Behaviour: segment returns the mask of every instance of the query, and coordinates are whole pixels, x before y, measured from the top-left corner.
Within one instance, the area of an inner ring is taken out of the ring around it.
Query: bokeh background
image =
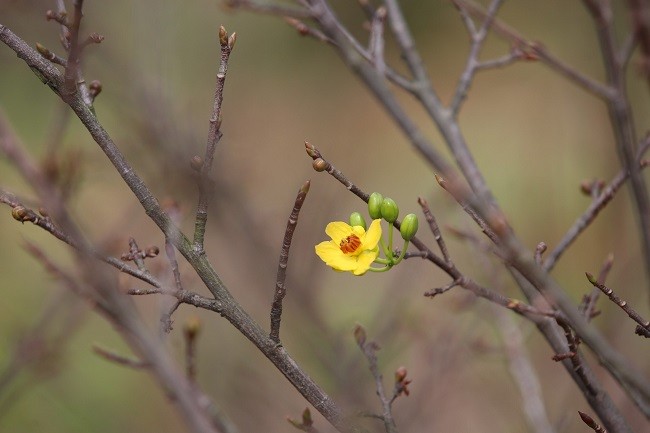
[[[218,60],[218,26],[238,33],[225,88],[223,134],[213,166],[217,185],[209,219],[207,250],[224,282],[256,320],[267,326],[280,247],[288,215],[299,187],[309,178],[312,184],[292,245],[282,331],[285,347],[337,402],[349,410],[380,412],[372,377],[351,333],[358,322],[381,347],[379,363],[389,389],[395,369],[404,364],[412,381],[411,396],[397,400],[393,409],[400,431],[529,432],[504,350],[503,316],[492,305],[458,289],[430,300],[421,296],[426,290],[449,283],[443,273],[421,259],[410,260],[388,273],[357,277],[328,270],[313,253],[313,246],[325,238],[324,226],[365,206],[329,176],[314,172],[302,145],[307,139],[364,191],[378,191],[397,200],[403,214],[420,211],[415,199],[425,197],[434,210],[458,267],[476,280],[508,296],[521,297],[495,260],[468,243],[454,238],[446,227],[481,233],[436,183],[433,174],[359,80],[350,73],[329,46],[300,36],[279,18],[226,10],[215,1],[118,1],[85,3],[84,31],[104,34],[106,41],[85,51],[85,78],[101,80],[104,89],[94,105],[105,128],[158,197],[179,203],[183,229],[191,231],[197,194],[188,159],[204,150]],[[112,364],[92,353],[93,343],[127,355],[129,350],[111,326],[63,288],[23,247],[25,242],[37,243],[58,263],[74,272],[75,263],[68,249],[34,226],[17,224],[6,207],[0,214],[0,432],[46,432],[185,431],[181,417],[149,375]],[[477,75],[459,120],[481,169],[520,237],[532,248],[541,240],[553,247],[590,202],[578,189],[582,179],[611,179],[619,168],[604,104],[539,63],[523,62]],[[129,235],[142,245],[163,245],[163,238],[77,120],[66,115],[66,108],[5,45],[0,49],[0,107],[27,148],[40,159],[49,140],[56,140],[61,119],[66,123],[60,151],[81,170],[70,204],[91,239],[115,257],[128,250]],[[198,345],[198,381],[242,431],[291,432],[285,417],[299,418],[307,403],[254,347],[219,316],[181,305],[167,343],[183,362],[182,326],[189,317],[199,316],[204,326]],[[609,252],[616,258],[608,284],[648,317],[648,284],[639,257],[638,232],[627,190],[623,190],[559,263],[553,274],[577,303],[590,289],[583,272],[597,272]],[[593,25],[580,2],[521,0],[505,4],[498,16],[532,40],[542,41],[551,52],[593,78],[604,78]],[[449,102],[468,52],[468,36],[450,1],[406,1],[401,2],[440,98]],[[528,323],[507,312],[539,376],[548,417],[558,432],[585,431],[576,410],[591,411],[561,366],[551,361],[552,351]],[[0,21],[32,45],[39,42],[59,53],[58,26],[43,17],[54,1],[0,1]],[[601,299],[602,314],[594,321],[610,342],[644,372],[650,373],[647,345],[633,334],[634,326],[619,309]],[[630,66],[629,87],[639,137],[649,128],[648,84],[639,77],[637,54]],[[648,424],[617,386],[593,363],[616,403],[638,432]],[[17,349],[35,327],[45,328],[31,350],[46,349],[37,361],[9,369]],[[331,1],[344,22],[364,41],[363,15],[354,1]],[[0,186],[27,198],[34,195],[5,159],[0,158]],[[432,123],[409,96],[399,98],[437,148],[446,152]],[[154,330],[166,300],[153,296],[135,299]],[[508,44],[491,36],[481,58],[488,59],[507,53]],[[180,263],[185,287],[208,295],[186,264]],[[621,39],[629,30],[629,19],[620,2],[614,2]],[[162,255],[149,263],[153,271],[167,276],[168,268]],[[390,40],[386,56],[398,70],[405,70]],[[144,285],[125,276],[120,282],[125,289]],[[434,247],[433,237],[421,223],[421,238]],[[319,430],[331,431],[322,418],[312,410]],[[372,431],[380,431],[379,423],[367,421]]]

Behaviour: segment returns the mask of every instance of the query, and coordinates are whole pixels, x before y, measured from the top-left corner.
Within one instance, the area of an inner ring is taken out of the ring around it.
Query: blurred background
[[[85,51],[84,73],[87,80],[99,79],[104,87],[94,106],[108,132],[159,199],[178,203],[183,230],[191,234],[197,195],[188,160],[205,146],[219,56],[218,25],[238,34],[226,81],[222,132],[214,167],[216,187],[209,217],[207,252],[227,287],[259,323],[267,327],[280,247],[295,195],[307,178],[312,182],[292,244],[281,333],[286,349],[340,405],[352,411],[381,412],[372,377],[351,333],[357,322],[380,344],[379,363],[389,390],[397,367],[407,367],[412,395],[396,400],[394,414],[400,431],[509,432],[530,431],[523,413],[520,393],[510,371],[505,348],[516,330],[538,375],[548,418],[558,432],[586,431],[576,411],[592,412],[561,365],[552,362],[552,350],[527,322],[457,288],[433,299],[423,298],[424,291],[447,284],[447,276],[427,262],[412,258],[388,273],[354,276],[330,271],[313,253],[313,246],[326,238],[324,225],[365,209],[364,204],[328,175],[314,172],[304,150],[305,139],[318,147],[324,156],[366,192],[378,191],[395,199],[403,213],[420,213],[416,198],[425,197],[434,211],[457,266],[469,276],[507,296],[522,297],[497,262],[468,242],[454,238],[447,227],[481,233],[435,181],[432,173],[360,81],[347,70],[330,46],[301,36],[279,18],[228,10],[215,1],[85,2],[83,31],[104,34],[104,42]],[[75,263],[69,249],[33,225],[16,223],[5,206],[0,214],[0,432],[45,432],[186,431],[181,417],[149,374],[114,365],[91,352],[94,344],[128,355],[128,348],[109,324],[69,293],[23,247],[26,242],[37,243],[57,263],[74,273]],[[506,68],[478,73],[460,116],[460,124],[479,165],[520,238],[532,249],[542,240],[552,248],[591,201],[578,190],[583,179],[612,179],[620,169],[604,104],[539,63],[520,62]],[[30,152],[39,160],[52,140],[61,142],[58,157],[78,172],[69,203],[78,222],[104,251],[118,257],[127,250],[130,235],[143,246],[163,246],[164,239],[80,123],[6,46],[0,46],[0,107]],[[198,316],[204,325],[198,344],[198,382],[242,431],[292,432],[286,416],[298,419],[307,403],[247,340],[216,314],[181,305],[167,343],[183,362],[182,326],[188,318]],[[614,266],[607,283],[643,315],[648,316],[648,285],[641,262],[638,230],[627,190],[623,190],[562,259],[552,274],[577,302],[591,290],[583,272],[597,273],[607,254],[614,253]],[[601,80],[604,76],[591,18],[579,2],[521,0],[505,3],[498,17],[588,76]],[[449,102],[467,56],[469,38],[453,5],[445,0],[401,2],[440,98]],[[57,24],[44,21],[46,9],[55,9],[54,1],[0,1],[0,21],[33,46],[37,41],[61,55]],[[609,341],[640,369],[650,374],[648,351],[621,310],[600,299],[601,315],[594,321]],[[636,54],[630,66],[629,91],[639,137],[649,128],[648,84],[639,77]],[[594,362],[594,368],[633,427],[643,431],[647,421]],[[331,1],[343,20],[365,44],[364,16],[355,1]],[[0,158],[0,186],[25,198],[35,195],[5,159]],[[447,153],[434,127],[412,98],[402,93],[399,99],[438,149]],[[134,299],[154,330],[168,300],[151,295]],[[491,36],[480,58],[489,59],[508,53],[509,44]],[[185,263],[180,263],[185,288],[209,295]],[[630,31],[629,18],[621,2],[614,2],[621,39]],[[163,254],[149,262],[152,272],[167,278],[168,267]],[[390,39],[386,57],[397,70],[405,70]],[[434,249],[435,242],[421,219],[420,237]],[[121,276],[122,288],[145,288],[143,283]],[[316,425],[322,432],[332,430],[313,409]],[[11,359],[37,359],[14,368]],[[380,431],[379,422],[368,420],[370,431]]]

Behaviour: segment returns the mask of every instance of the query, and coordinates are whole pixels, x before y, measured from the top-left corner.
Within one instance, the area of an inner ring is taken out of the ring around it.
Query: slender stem
[[[498,10],[503,2],[503,0],[493,0],[489,7],[483,23],[480,29],[476,30],[471,19],[468,15],[462,8],[459,3],[455,3],[461,11],[461,15],[469,33],[472,41],[469,54],[466,63],[465,69],[460,77],[455,94],[450,105],[450,109],[454,118],[456,118],[462,103],[466,97],[471,84],[480,64],[479,59],[479,55],[482,48],[490,27]]]
[[[446,262],[451,263],[450,255],[443,237],[442,236],[439,227],[433,214],[430,209],[429,205],[422,197],[418,198],[418,202],[422,209],[426,220],[428,223],[432,233]]]
[[[282,302],[286,293],[286,288],[285,284],[286,278],[286,272],[288,264],[289,252],[292,240],[293,234],[297,225],[300,211],[305,200],[310,187],[310,181],[306,181],[300,189],[294,203],[294,206],[288,219],[280,255],[277,274],[273,301],[270,315],[271,319],[270,332],[269,338],[279,344],[280,340],[279,334],[282,311]]]
[[[224,27],[222,26],[219,31],[219,35],[221,51],[220,62],[216,78],[216,86],[214,96],[213,109],[212,114],[209,120],[209,126],[207,142],[205,153],[200,172],[199,187],[199,199],[196,213],[194,237],[194,248],[199,254],[204,254],[204,239],[208,214],[208,206],[212,190],[210,177],[215,153],[217,145],[221,138],[222,134],[220,130],[222,115],[221,116],[223,98],[223,94],[229,59],[234,43],[236,37],[234,33],[229,39]]]
[[[633,309],[629,306],[627,302],[621,299],[614,293],[612,289],[599,282],[592,274],[586,273],[587,278],[593,286],[597,288],[601,291],[614,303],[618,306],[633,320],[650,333],[650,322],[642,317]]]
[[[640,231],[642,235],[641,240],[648,286],[650,290],[650,197],[647,186],[636,159],[636,151],[637,141],[632,111],[627,95],[625,60],[619,58],[611,8],[608,2],[598,2],[594,0],[582,0],[593,18],[600,46],[608,84],[616,92],[606,101],[611,124],[614,132],[619,159],[623,168],[630,175],[630,187],[633,198]]]

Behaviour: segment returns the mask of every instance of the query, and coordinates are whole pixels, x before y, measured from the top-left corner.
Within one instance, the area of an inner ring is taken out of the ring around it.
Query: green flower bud
[[[404,240],[409,241],[414,237],[417,232],[418,228],[418,217],[412,213],[405,216],[401,224],[400,231],[401,235]]]
[[[367,228],[366,222],[362,215],[358,212],[355,212],[350,215],[350,217],[349,221],[351,226],[362,226],[365,231]]]
[[[370,195],[368,203],[368,208],[369,214],[372,219],[378,219],[382,218],[381,209],[381,205],[384,199],[380,193],[375,192]]]
[[[392,223],[398,218],[399,213],[399,209],[395,201],[389,198],[384,198],[381,205],[381,217],[387,221],[387,222]]]

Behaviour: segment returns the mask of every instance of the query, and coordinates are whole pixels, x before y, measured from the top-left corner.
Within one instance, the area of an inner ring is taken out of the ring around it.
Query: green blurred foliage
[[[344,408],[379,411],[372,379],[351,335],[356,322],[381,343],[380,364],[388,384],[399,364],[408,366],[412,395],[395,402],[395,416],[404,431],[524,432],[525,428],[518,392],[508,373],[492,308],[458,289],[433,300],[423,300],[422,292],[448,283],[443,274],[421,260],[408,260],[390,273],[357,278],[327,270],[312,252],[328,221],[345,220],[352,211],[365,212],[365,206],[331,178],[314,172],[302,146],[307,139],[362,189],[395,198],[403,214],[419,212],[416,200],[420,195],[429,201],[441,225],[478,232],[469,219],[436,184],[431,172],[359,80],[348,71],[329,46],[302,37],[279,19],[245,12],[231,13],[213,1],[86,2],[83,29],[105,35],[105,42],[86,50],[84,69],[86,80],[99,79],[104,86],[95,108],[106,129],[159,198],[176,200],[182,211],[184,229],[191,231],[196,194],[188,160],[204,147],[218,61],[218,25],[238,33],[225,90],[223,133],[215,160],[216,189],[206,247],[225,283],[258,322],[267,324],[280,246],[295,194],[308,177],[313,181],[293,242],[282,334],[284,345]],[[540,240],[554,246],[590,201],[579,194],[579,182],[586,178],[611,179],[619,169],[604,105],[539,63],[523,62],[504,69],[479,73],[461,113],[461,126],[481,169],[518,234],[532,249]],[[63,332],[55,357],[21,370],[0,395],[0,430],[4,432],[46,432],[183,431],[182,421],[150,376],[111,364],[91,353],[93,343],[128,355],[128,349],[112,328],[80,302],[67,299],[57,314],[78,319],[69,329],[56,320],[47,332]],[[183,359],[182,322],[197,313],[205,325],[198,344],[198,381],[243,431],[288,431],[285,415],[297,418],[307,404],[276,370],[221,317],[181,306],[168,345]],[[22,247],[23,242],[36,243],[60,265],[75,273],[75,264],[67,249],[33,226],[17,224],[6,207],[0,215],[0,293],[0,368],[12,358],[16,345],[38,321],[43,308],[66,291]],[[108,253],[118,256],[128,249],[127,238],[134,235],[141,245],[162,245],[163,239],[78,121],[72,118],[62,139],[63,149],[81,152],[82,178],[71,201],[77,220]],[[609,284],[644,312],[647,298],[635,223],[626,191],[621,193],[564,257],[553,274],[577,301],[588,290],[583,271],[596,272],[609,251],[616,256]],[[521,0],[505,4],[499,17],[531,39],[542,41],[555,55],[598,80],[603,74],[592,24],[579,2]],[[56,126],[63,106],[4,45],[0,49],[0,107],[27,148],[39,159]],[[468,51],[468,38],[455,9],[445,0],[425,2],[404,1],[404,10],[441,99],[450,100]],[[549,360],[553,353],[525,322],[516,317],[540,375],[550,417],[561,432],[581,428],[574,410],[587,407],[562,368]],[[0,21],[32,45],[37,41],[60,53],[57,26],[43,18],[52,1],[0,1]],[[468,274],[510,296],[517,296],[513,284],[469,244],[446,235],[455,263]],[[614,345],[649,371],[648,358],[638,357],[632,327],[619,310],[603,302],[598,325]],[[632,66],[628,84],[640,136],[648,127],[648,91]],[[332,1],[341,18],[364,41],[363,17],[353,1]],[[4,159],[0,158],[0,186],[28,198],[32,192]],[[413,99],[403,94],[399,99],[442,151],[440,135]],[[150,297],[135,300],[154,329],[166,300]],[[613,385],[616,402],[638,428],[645,421]],[[491,35],[482,56],[487,59],[506,54],[509,45]],[[185,286],[206,293],[185,263],[181,264]],[[387,60],[404,71],[393,42],[387,41]],[[162,255],[151,262],[152,270],[165,276],[167,269]],[[121,278],[123,288],[143,287],[135,281]],[[321,417],[312,411],[319,429],[329,431]],[[618,10],[623,36],[629,19]],[[422,223],[419,236],[433,244]]]

